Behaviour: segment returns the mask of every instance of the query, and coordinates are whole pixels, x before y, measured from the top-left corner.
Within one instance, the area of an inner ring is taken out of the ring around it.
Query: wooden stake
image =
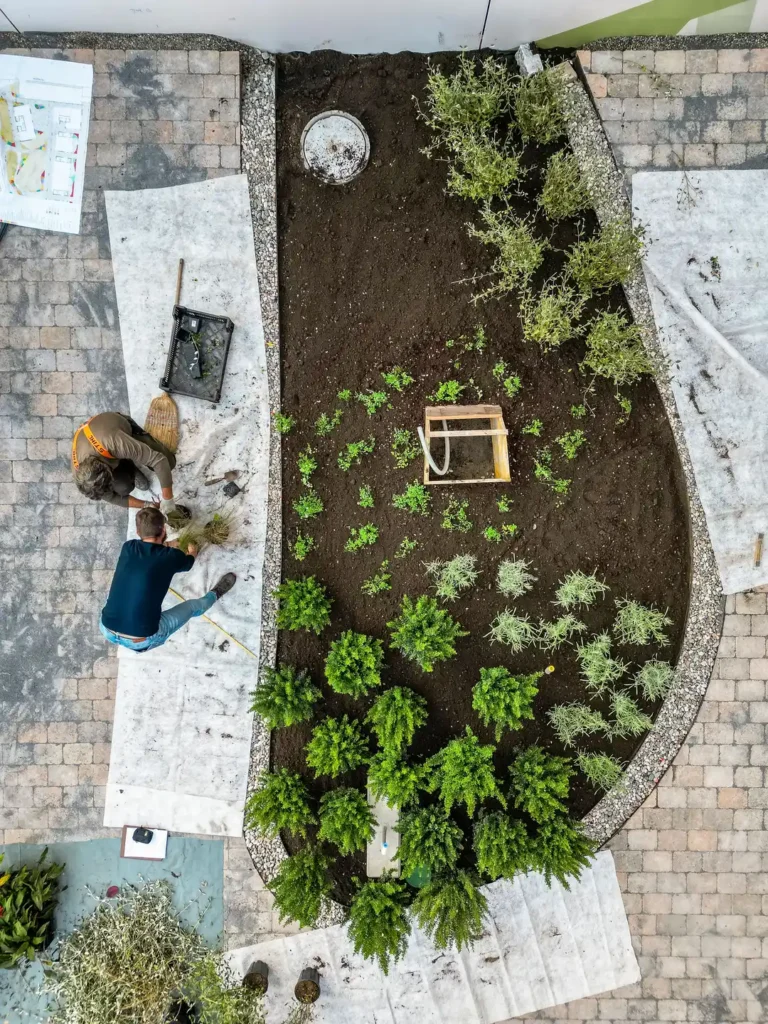
[[[764,535],[763,533],[759,533],[756,539],[754,553],[754,568],[760,567],[762,559],[762,554]]]
[[[175,305],[178,306],[180,301],[184,264],[184,260],[180,258],[178,268],[177,283],[175,299]]]

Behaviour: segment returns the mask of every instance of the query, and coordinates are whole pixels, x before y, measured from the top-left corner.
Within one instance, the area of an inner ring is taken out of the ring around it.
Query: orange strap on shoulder
[[[96,452],[101,456],[108,459],[113,459],[115,458],[101,443],[95,436],[89,426],[91,419],[76,430],[73,440],[72,447],[72,463],[74,468],[77,469],[79,465],[76,452],[77,443],[80,433],[84,433],[87,439]]]

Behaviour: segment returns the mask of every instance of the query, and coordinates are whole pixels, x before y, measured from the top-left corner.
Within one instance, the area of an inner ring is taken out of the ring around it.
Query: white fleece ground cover
[[[405,957],[383,976],[376,963],[356,955],[345,925],[301,933],[232,951],[228,956],[234,969],[243,975],[256,959],[269,966],[269,987],[266,999],[268,1020],[284,1020],[292,1003],[294,986],[303,968],[316,967],[321,975],[321,996],[315,1007],[314,1024],[491,1024],[636,983],[640,978],[611,852],[603,850],[567,891],[555,880],[549,889],[541,875],[533,873],[482,887],[490,905],[485,933],[472,949],[460,953],[439,951],[423,933],[414,927]]]
[[[662,347],[668,358],[673,388],[725,593],[738,593],[768,582],[768,286],[768,170],[713,170],[709,171],[638,173],[632,178],[634,218],[645,226],[648,245],[644,267]],[[754,566],[757,535],[766,534],[762,563]]]
[[[174,497],[203,517],[223,508],[235,513],[232,535],[224,547],[205,547],[191,573],[175,576],[172,586],[186,598],[202,596],[227,570],[238,574],[237,586],[210,610],[209,616],[258,656],[259,652],[267,496],[269,411],[264,342],[247,182],[242,175],[164,189],[105,193],[131,416],[142,424],[150,401],[158,393],[168,348],[179,258],[185,261],[181,305],[233,319],[235,326],[219,405],[178,395],[180,442],[174,479]],[[246,796],[252,719],[249,694],[256,686],[258,662],[203,619],[196,618],[157,649],[138,654],[119,647],[117,693],[104,823],[108,826],[135,824],[206,835],[240,835]],[[239,468],[241,493],[227,501],[220,486],[205,487],[203,481]],[[133,514],[127,536],[135,537]],[[169,595],[165,608],[178,603]]]

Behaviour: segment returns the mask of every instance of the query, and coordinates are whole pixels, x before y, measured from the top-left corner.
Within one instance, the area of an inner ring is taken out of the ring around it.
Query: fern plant
[[[464,804],[470,817],[474,815],[475,809],[482,801],[494,797],[505,807],[506,803],[500,791],[494,774],[493,763],[495,748],[491,745],[481,745],[469,726],[465,726],[465,736],[452,739],[426,763],[433,774],[429,781],[430,791],[437,791],[447,814],[455,804]]]
[[[615,601],[618,612],[613,625],[613,631],[619,643],[639,645],[646,645],[653,641],[664,647],[669,643],[669,639],[664,631],[664,627],[672,624],[672,620],[664,613],[653,607],[645,606],[636,601],[627,599]]]
[[[633,227],[629,218],[618,218],[604,225],[596,237],[578,242],[570,249],[567,265],[569,274],[584,294],[589,296],[595,291],[604,291],[627,280],[632,273],[640,268],[643,249],[642,229]]]
[[[277,623],[278,628],[294,631],[302,629],[319,635],[329,622],[332,600],[327,596],[326,587],[317,582],[314,576],[285,580],[271,595],[278,600]]]
[[[357,698],[365,696],[371,688],[381,685],[381,670],[384,655],[382,642],[367,635],[348,630],[332,643],[325,664],[325,673],[328,684],[336,693],[347,694]]]
[[[621,784],[624,777],[624,769],[620,762],[613,756],[601,753],[579,753],[577,757],[578,768],[594,788],[606,792],[615,789]]]
[[[424,698],[411,689],[403,687],[394,687],[381,694],[373,704],[366,717],[366,721],[371,727],[381,747],[388,751],[399,751],[412,742],[416,730],[427,722],[427,703]]]
[[[274,669],[267,667],[263,668],[261,684],[251,694],[253,702],[250,710],[263,718],[269,729],[284,728],[309,720],[313,717],[315,705],[321,697],[321,691],[313,685],[306,670],[297,671],[291,666],[282,665]]]
[[[597,733],[609,734],[611,730],[609,724],[599,711],[593,710],[583,703],[573,702],[569,704],[554,705],[547,714],[550,724],[563,746],[572,747],[580,737]]]
[[[250,796],[246,805],[245,821],[246,827],[257,829],[265,838],[276,839],[281,831],[286,831],[295,836],[306,837],[308,826],[316,823],[316,817],[312,809],[308,792],[305,784],[299,774],[281,768],[272,773],[265,773],[260,777],[259,786]]]
[[[428,516],[431,509],[431,497],[425,486],[416,480],[408,486],[402,494],[393,495],[392,503],[395,508],[423,516]]]
[[[454,642],[459,637],[468,635],[455,620],[430,597],[422,595],[415,602],[407,595],[403,597],[400,617],[387,623],[392,635],[390,647],[399,650],[409,660],[413,661],[425,672],[433,671],[435,663],[449,659],[456,654]]]
[[[376,799],[385,799],[390,806],[401,808],[406,807],[416,801],[419,791],[426,787],[427,771],[423,765],[414,765],[404,760],[400,750],[384,750],[373,756],[370,763],[368,773],[368,785]]]
[[[553,651],[558,649],[565,643],[569,641],[573,635],[583,632],[587,629],[585,624],[575,618],[576,617],[569,613],[549,622],[541,620],[539,624],[538,641],[541,648],[547,651]]]
[[[538,577],[528,571],[531,563],[522,559],[513,558],[503,560],[499,565],[497,573],[497,590],[506,597],[519,598],[525,593],[531,590]]]
[[[480,668],[480,681],[474,686],[472,706],[485,726],[494,723],[496,743],[500,741],[504,728],[514,731],[522,729],[524,720],[534,720],[533,703],[538,691],[538,681],[543,675],[542,671],[526,675],[513,675],[505,668],[500,666],[492,668]]]
[[[544,353],[557,348],[562,344],[579,336],[583,330],[579,323],[585,304],[585,298],[581,295],[564,279],[550,278],[537,293],[533,293],[528,288],[524,291],[519,312],[525,341],[536,342]]]
[[[539,826],[531,842],[532,858],[537,869],[542,872],[549,886],[553,877],[562,884],[565,889],[569,889],[569,878],[579,878],[583,868],[588,866],[595,851],[595,843],[585,836],[581,824],[562,816],[557,816]]]
[[[418,868],[427,868],[433,874],[450,871],[455,867],[463,846],[463,834],[461,828],[439,807],[432,806],[407,810],[401,814],[399,824],[400,838],[399,857],[403,874],[407,877]]]
[[[295,921],[302,927],[315,927],[324,901],[330,893],[332,886],[327,874],[330,861],[318,847],[307,845],[295,854],[283,860],[275,877],[268,885],[274,896],[281,923],[288,921]]]
[[[609,590],[608,586],[599,580],[595,574],[588,575],[579,570],[566,574],[557,589],[555,604],[569,611],[579,606],[590,606],[603,593]]]
[[[459,554],[446,561],[436,560],[425,564],[426,573],[433,579],[437,596],[445,600],[455,600],[461,592],[473,586],[479,574],[475,568],[476,556],[467,554]]]
[[[564,103],[565,95],[565,86],[557,71],[550,69],[545,69],[519,80],[514,99],[514,116],[523,139],[545,144],[551,143],[564,135],[565,131]]]
[[[651,718],[641,710],[633,698],[625,692],[618,691],[611,694],[611,709],[613,720],[610,731],[612,736],[616,736],[621,738],[638,736],[650,729],[653,723]]]
[[[574,216],[581,211],[591,206],[591,199],[589,190],[581,175],[577,159],[574,154],[561,150],[551,156],[547,164],[543,188],[538,200],[539,205],[549,219],[555,221]]]
[[[486,635],[490,636],[492,642],[499,642],[509,647],[513,653],[518,653],[535,642],[537,638],[537,629],[529,620],[528,616],[517,616],[510,609],[506,609],[502,612],[498,613],[491,625],[490,632]]]
[[[400,960],[406,952],[411,926],[407,910],[408,896],[405,883],[387,872],[377,879],[370,879],[362,885],[352,900],[349,913],[348,934],[356,952],[368,959],[375,959],[384,975],[388,974],[391,963]]]
[[[368,805],[365,794],[351,787],[332,790],[324,794],[320,802],[320,827],[318,833],[318,840],[325,840],[335,845],[343,856],[350,855],[356,851],[364,849],[375,833],[376,819]]]
[[[551,755],[538,746],[531,746],[517,757],[510,767],[514,805],[525,812],[537,823],[548,820],[557,814],[566,811],[571,777],[574,773],[571,759]]]
[[[420,889],[412,905],[413,914],[418,924],[440,950],[454,947],[459,951],[466,946],[470,946],[480,938],[483,932],[483,920],[487,912],[487,899],[475,886],[467,872],[461,871],[447,877],[439,876]]]
[[[350,721],[347,715],[339,719],[329,717],[315,727],[312,736],[305,749],[307,765],[314,769],[316,779],[322,775],[328,775],[334,778],[341,774],[352,771],[368,761],[368,743],[362,732],[359,721]]]
[[[478,871],[493,880],[502,877],[510,879],[519,872],[526,872],[531,868],[530,842],[527,830],[523,822],[518,819],[511,819],[502,812],[494,812],[483,816],[474,826],[473,848],[475,853]]]
[[[675,678],[674,670],[669,663],[651,659],[642,666],[635,676],[633,685],[642,692],[644,698],[649,702],[654,702],[667,696],[673,687]]]
[[[580,665],[581,676],[585,679],[587,687],[594,695],[599,696],[623,675],[627,667],[625,663],[610,656],[611,642],[608,633],[602,633],[593,637],[592,641],[577,646],[577,655]]]

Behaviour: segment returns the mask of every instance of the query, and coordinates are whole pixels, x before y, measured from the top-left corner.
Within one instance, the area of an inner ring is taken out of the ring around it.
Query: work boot
[[[222,576],[218,581],[210,590],[216,595],[217,600],[221,598],[221,597],[233,588],[237,578],[235,573],[229,572]]]
[[[145,474],[140,469],[136,468],[134,472],[134,488],[138,490],[145,491],[149,491],[151,486],[149,480]]]

